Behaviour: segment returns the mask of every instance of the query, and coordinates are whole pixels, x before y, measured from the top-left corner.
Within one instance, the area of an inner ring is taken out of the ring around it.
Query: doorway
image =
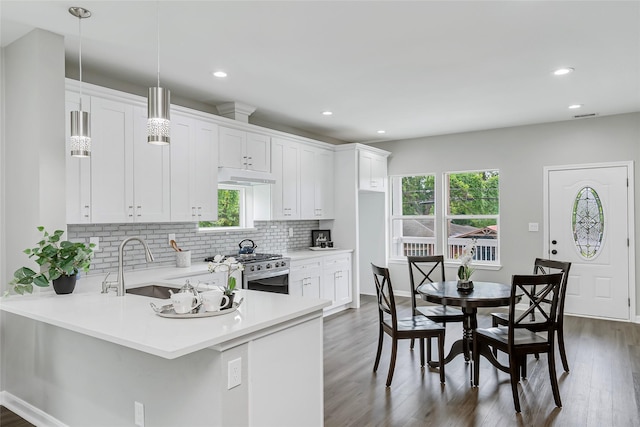
[[[548,258],[572,262],[566,293],[565,313],[593,317],[621,320],[630,320],[631,313],[635,311],[635,267],[633,237],[633,162],[549,167],[545,167],[545,231],[544,252]]]

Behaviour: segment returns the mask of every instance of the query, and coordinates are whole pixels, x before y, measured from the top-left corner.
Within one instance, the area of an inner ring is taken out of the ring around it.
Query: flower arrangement
[[[457,274],[459,280],[464,282],[468,282],[475,269],[470,266],[474,256],[476,245],[476,239],[474,239],[466,245],[463,250],[459,258],[461,264],[458,269]]]
[[[237,271],[241,272],[244,268],[242,264],[236,261],[234,257],[225,258],[223,255],[217,254],[212,262],[209,262],[208,269],[209,273],[226,272],[226,285],[223,290],[225,295],[230,296],[233,294],[236,287],[236,278],[232,274]]]

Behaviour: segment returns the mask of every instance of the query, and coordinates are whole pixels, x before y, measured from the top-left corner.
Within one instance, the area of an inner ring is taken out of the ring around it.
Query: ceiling
[[[573,119],[573,115],[596,113],[600,116],[640,111],[640,1],[633,1],[287,1],[4,1],[0,3],[2,47],[37,27],[65,36],[67,64],[78,66],[78,20],[66,12],[71,5],[88,8],[94,16],[82,21],[83,69],[140,87],[155,86],[157,58],[157,17],[159,13],[161,84],[178,97],[213,106],[234,101],[257,107],[250,121],[294,128],[332,140],[367,143]],[[576,68],[574,73],[558,78],[551,71],[566,66]],[[211,75],[214,70],[225,70],[229,76],[222,80]],[[584,104],[579,110],[567,109],[570,104]],[[327,109],[334,113],[330,117],[320,114]]]

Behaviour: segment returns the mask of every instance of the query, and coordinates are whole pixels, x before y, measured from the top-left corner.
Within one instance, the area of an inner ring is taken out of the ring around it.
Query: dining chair
[[[441,324],[446,327],[446,323],[459,322],[464,322],[464,316],[460,308],[444,305],[419,305],[418,302],[421,298],[416,289],[424,283],[431,283],[439,281],[445,281],[444,259],[443,255],[434,255],[432,256],[407,256],[412,296],[412,311],[414,315],[423,315],[434,322]],[[427,340],[427,361],[431,362],[431,340]],[[414,340],[412,340],[410,348],[414,348]]]
[[[534,264],[534,269],[533,274],[546,274],[559,273],[563,274],[563,279],[561,284],[558,311],[558,318],[555,331],[558,339],[558,346],[564,371],[569,373],[569,369],[564,340],[564,330],[563,325],[565,300],[567,288],[567,283],[571,266],[571,262],[566,262],[548,259],[536,258]],[[492,319],[492,326],[505,325],[508,323],[508,313],[491,313]],[[531,319],[535,323],[535,313],[531,312]],[[535,332],[537,325],[534,323],[530,329]],[[526,364],[524,367],[526,375]]]
[[[379,337],[376,357],[373,370],[375,373],[379,365],[383,342],[384,334],[390,335],[392,342],[392,350],[386,386],[390,387],[392,381],[396,361],[398,340],[405,339],[418,339],[420,344],[420,359],[421,367],[425,367],[424,340],[437,337],[438,343],[440,382],[445,384],[444,352],[445,328],[421,315],[417,316],[413,315],[407,318],[398,318],[393,289],[388,269],[371,264],[376,288],[379,322]]]
[[[563,277],[563,273],[544,275],[513,275],[512,282],[507,326],[502,326],[473,330],[473,385],[477,387],[479,383],[479,374],[480,352],[491,347],[496,348],[508,354],[510,379],[514,403],[516,412],[521,412],[517,385],[520,378],[521,369],[526,360],[526,355],[537,353],[546,353],[551,386],[556,406],[561,407],[561,402],[556,373],[554,351],[554,341],[556,325],[558,318],[559,302]],[[517,294],[522,294],[530,299],[531,303],[523,313],[516,313],[515,307],[519,299]],[[534,321],[537,331],[547,331],[546,336],[530,330]],[[536,314],[535,321],[531,319],[532,312]]]

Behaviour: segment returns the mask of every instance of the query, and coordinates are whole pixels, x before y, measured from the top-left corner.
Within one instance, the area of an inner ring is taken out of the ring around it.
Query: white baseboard
[[[2,391],[0,394],[0,400],[1,404],[30,423],[40,427],[69,427],[50,415],[6,391]]]

